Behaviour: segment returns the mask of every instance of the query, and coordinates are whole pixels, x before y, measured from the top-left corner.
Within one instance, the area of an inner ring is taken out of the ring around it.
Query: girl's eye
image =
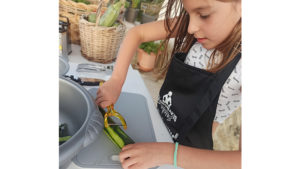
[[[206,19],[210,16],[208,15],[201,15],[199,16],[203,19]]]

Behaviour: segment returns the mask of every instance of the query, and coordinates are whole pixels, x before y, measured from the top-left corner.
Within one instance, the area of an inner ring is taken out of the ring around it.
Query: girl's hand
[[[172,164],[173,160],[174,146],[174,144],[170,143],[134,143],[136,144],[131,144],[124,147],[123,148],[119,155],[121,164],[124,169],[146,169],[165,164]]]
[[[112,104],[116,103],[117,100],[120,95],[122,87],[122,83],[117,79],[111,78],[109,80],[104,83],[98,88],[96,100],[96,104],[104,108]]]

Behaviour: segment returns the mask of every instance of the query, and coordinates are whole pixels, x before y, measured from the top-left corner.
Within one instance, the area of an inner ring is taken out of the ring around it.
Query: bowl
[[[80,150],[96,140],[96,139],[102,131],[103,127],[103,118],[98,108],[89,92],[84,88],[78,84],[66,78],[60,77],[59,80],[59,125],[63,124],[67,125],[65,134],[72,137],[59,146],[59,166],[61,169],[65,168],[70,164],[71,160]]]

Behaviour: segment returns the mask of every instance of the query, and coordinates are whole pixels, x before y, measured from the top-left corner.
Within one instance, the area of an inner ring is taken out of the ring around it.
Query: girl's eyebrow
[[[202,7],[198,7],[193,9],[192,11],[196,12],[197,11],[205,10],[206,9],[210,9],[212,7],[210,6],[204,6]]]

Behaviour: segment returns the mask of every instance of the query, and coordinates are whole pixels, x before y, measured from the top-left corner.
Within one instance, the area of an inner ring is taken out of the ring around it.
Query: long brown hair
[[[162,44],[165,49],[161,55],[161,56],[157,58],[155,65],[154,73],[158,74],[157,78],[160,79],[164,77],[168,69],[171,59],[176,52],[188,52],[189,50],[196,41],[193,35],[188,33],[187,31],[189,23],[189,14],[185,10],[180,0],[169,0],[166,7],[166,11],[164,15],[165,16],[165,20],[164,24],[165,28],[169,33],[166,39]],[[216,46],[211,56],[208,64],[207,71],[212,72],[216,72],[224,67],[235,57],[237,53],[241,52],[241,18],[235,26],[232,31],[229,35],[223,42]],[[176,31],[177,33],[175,36],[174,46],[172,52],[168,54],[168,44],[171,37]],[[216,55],[220,53],[221,55],[221,60],[216,65],[211,63],[215,63]],[[176,14],[180,14],[176,16],[177,20],[176,21],[172,20],[173,17],[171,12],[173,8],[175,13]],[[222,1],[229,1],[227,0],[219,0]]]

